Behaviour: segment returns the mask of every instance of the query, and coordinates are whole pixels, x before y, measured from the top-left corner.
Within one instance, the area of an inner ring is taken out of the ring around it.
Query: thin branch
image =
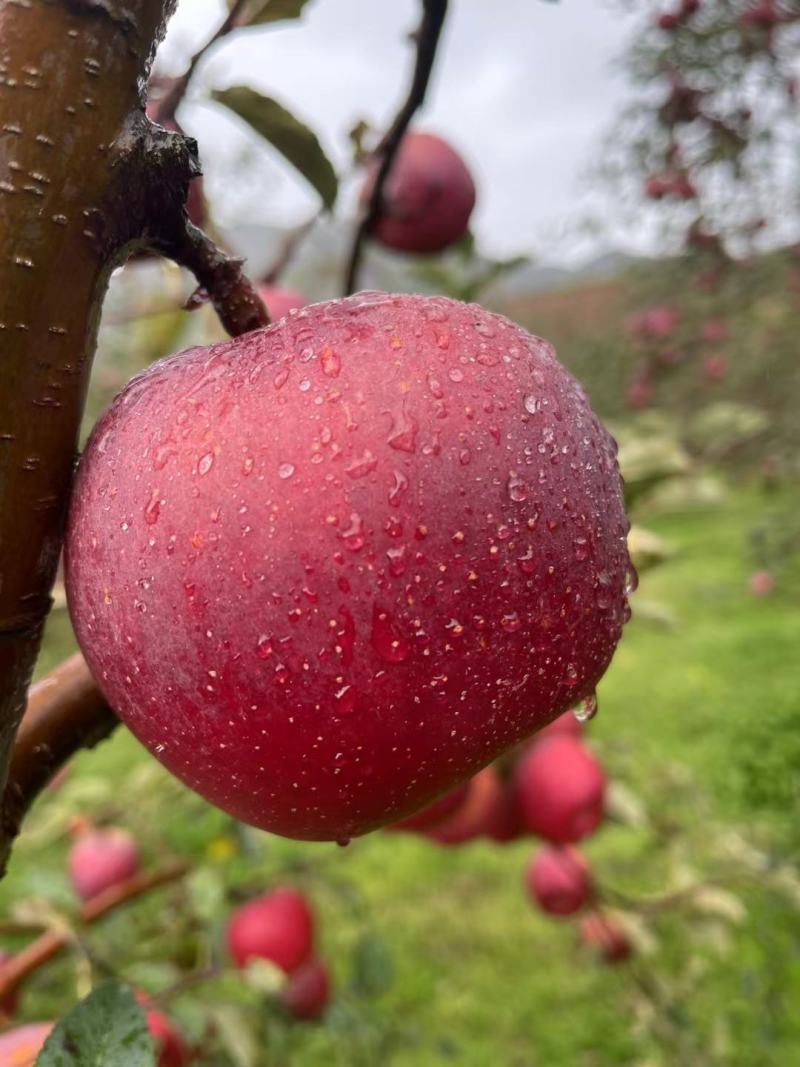
[[[82,923],[89,925],[96,922],[114,910],[153,890],[182,878],[190,868],[186,862],[177,861],[154,872],[137,874],[97,895],[82,906],[79,913]],[[63,951],[74,939],[73,933],[67,928],[54,928],[46,931],[25,948],[0,964],[0,1001],[15,990],[30,975]]]
[[[226,17],[215,32],[195,54],[191,59],[185,73],[177,78],[159,102],[155,111],[155,121],[161,125],[168,126],[174,123],[177,109],[185,95],[196,68],[200,61],[211,47],[237,27],[239,18],[247,0],[236,0]]]
[[[182,226],[177,232],[158,241],[156,247],[193,272],[203,290],[208,294],[226,332],[235,337],[270,323],[269,315],[257,292],[242,269],[243,261],[226,255],[205,233],[196,227],[184,216]]]
[[[284,235],[275,258],[270,266],[262,276],[262,283],[268,285],[273,285],[288,266],[302,242],[314,226],[322,214],[324,209],[321,209],[309,219]]]
[[[359,219],[348,261],[344,291],[345,297],[353,292],[356,287],[365,239],[377,219],[381,206],[384,186],[403,137],[414,115],[424,101],[435,59],[438,45],[447,10],[447,0],[422,0],[423,14],[420,26],[414,37],[417,49],[415,68],[407,97],[375,151],[374,156],[380,160],[370,194]]]

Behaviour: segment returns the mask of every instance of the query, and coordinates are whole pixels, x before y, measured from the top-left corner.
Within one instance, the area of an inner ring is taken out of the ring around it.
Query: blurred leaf
[[[251,7],[251,13],[247,17],[246,22],[248,26],[262,25],[274,22],[299,18],[309,0],[257,0]]]
[[[607,816],[624,825],[636,827],[646,827],[649,823],[647,812],[642,800],[631,788],[617,780],[613,779],[608,784],[605,804]]]
[[[638,525],[634,524],[629,531],[627,540],[629,552],[632,561],[637,571],[640,575],[675,555],[675,549],[658,535],[647,529]]]
[[[213,98],[231,110],[250,125],[259,135],[265,139],[291,163],[319,193],[325,207],[329,209],[333,206],[338,192],[338,178],[317,137],[311,130],[275,100],[244,86],[237,86],[213,93]]]
[[[199,919],[205,923],[210,923],[222,914],[225,901],[225,888],[222,879],[218,873],[208,867],[204,866],[193,871],[187,880],[186,885],[193,910]]]
[[[674,611],[667,605],[660,601],[642,599],[637,593],[633,602],[633,613],[637,622],[642,622],[668,628],[674,628],[677,624],[677,618]]]
[[[59,1022],[47,1040],[36,1062],[36,1067],[155,1067],[153,1043],[148,1030],[144,1012],[129,989],[117,982],[109,982],[96,989]]]
[[[211,1005],[208,1010],[208,1019],[216,1029],[222,1044],[237,1067],[259,1067],[263,1061],[260,1057],[257,1038],[252,1025],[252,1018],[247,1011],[228,1005]]]
[[[704,913],[738,924],[745,920],[747,912],[742,900],[732,892],[712,886],[702,886],[695,891],[692,896],[692,904],[695,909]]]
[[[770,420],[766,413],[756,408],[735,402],[719,401],[703,408],[694,415],[689,424],[687,438],[692,446],[709,457],[719,457],[738,445],[764,432],[770,425]]]
[[[665,433],[659,434],[649,433],[633,434],[619,444],[619,463],[625,482],[625,491],[626,501],[630,504],[645,492],[664,480],[679,474],[684,474],[690,469],[690,458],[677,439]]]
[[[377,997],[387,991],[394,981],[394,967],[389,949],[383,941],[371,934],[366,934],[357,943],[353,952],[352,963],[352,982],[354,990],[360,995],[367,997]]]
[[[283,970],[271,961],[264,959],[250,959],[242,973],[246,983],[254,989],[272,996],[277,995],[286,983],[286,976]]]

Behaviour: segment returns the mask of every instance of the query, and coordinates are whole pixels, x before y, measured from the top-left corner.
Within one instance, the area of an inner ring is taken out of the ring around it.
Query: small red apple
[[[265,895],[251,900],[237,908],[232,914],[227,928],[227,941],[230,954],[237,967],[244,967],[250,959],[264,959],[272,962],[289,975],[311,956],[314,938],[314,919],[309,905],[302,893],[287,887],[280,887]]]
[[[582,909],[592,896],[591,876],[588,864],[582,855],[572,847],[555,847],[546,845],[539,848],[528,863],[525,874],[525,881],[529,896],[548,914],[560,917],[570,916]]]
[[[51,1022],[44,1023],[31,1023],[0,1034],[0,1067],[33,1067],[40,1051],[55,1024]]]
[[[405,135],[383,188],[382,203],[372,233],[376,240],[394,250],[416,253],[437,253],[460,240],[465,235],[476,198],[475,187],[470,173],[461,157],[441,138],[428,133],[410,132]],[[374,182],[375,165],[370,168],[361,198],[368,198]]]
[[[154,1042],[157,1059],[157,1067],[182,1067],[189,1062],[189,1052],[182,1037],[170,1019],[162,1013],[153,1009],[146,1009],[146,1015],[147,1025]]]
[[[677,14],[669,13],[664,13],[659,16],[657,22],[660,29],[668,32],[672,32],[676,30],[680,24],[680,19]]]
[[[451,846],[460,845],[486,834],[490,828],[502,801],[503,787],[498,774],[494,767],[486,767],[470,780],[468,793],[459,808],[444,820],[425,831],[426,835],[441,844]]]
[[[390,831],[401,831],[414,832],[426,830],[442,822],[461,807],[470,789],[470,782],[464,782],[449,791],[443,796],[413,815],[399,822],[385,828]]]
[[[597,760],[581,741],[567,735],[552,737],[530,747],[515,770],[515,785],[521,822],[531,832],[555,844],[574,843],[594,832],[602,821],[604,810],[605,776]]]
[[[308,299],[296,289],[270,285],[262,285],[258,287],[258,294],[267,308],[271,321],[275,322],[287,315],[290,311],[308,306]]]
[[[717,353],[706,357],[703,362],[703,374],[705,382],[709,384],[717,384],[723,381],[727,374],[727,361],[724,355]]]
[[[72,501],[66,560],[66,582],[72,619],[93,675],[115,711],[160,761],[209,800],[243,820],[293,838],[343,840],[404,818],[477,772],[575,702],[575,694],[591,690],[607,667],[626,618],[627,532],[614,445],[548,344],[497,315],[444,298],[371,294],[309,306],[267,328],[155,364],[126,387],[97,426],[80,465]]]
[[[68,860],[69,876],[76,893],[83,900],[89,900],[108,888],[130,878],[139,869],[139,853],[135,841],[127,831],[113,827],[105,829],[88,829],[80,833],[70,849]]]
[[[290,976],[281,994],[281,1002],[286,1011],[295,1018],[302,1020],[311,1020],[319,1018],[324,1012],[330,1000],[330,981],[328,969],[325,963],[316,957],[312,957],[295,970]]]
[[[766,570],[761,570],[753,573],[748,580],[748,586],[751,594],[759,598],[768,596],[775,590],[775,579],[773,574]]]
[[[626,393],[626,402],[628,407],[634,410],[641,410],[648,407],[651,404],[653,396],[653,384],[649,377],[636,376],[628,387]]]
[[[571,709],[556,718],[531,738],[531,743],[535,744],[553,736],[566,734],[574,738],[581,738],[584,732],[584,724],[578,720]]]
[[[667,339],[675,332],[680,320],[680,314],[677,308],[669,304],[656,304],[630,317],[627,321],[627,330],[634,338],[644,341],[654,340],[659,341]]]
[[[582,918],[579,930],[579,942],[594,951],[606,962],[614,964],[627,960],[632,955],[632,946],[627,935],[620,925],[608,915],[598,912],[594,912]]]
[[[701,331],[701,337],[704,342],[711,344],[719,344],[727,340],[729,333],[727,324],[724,319],[718,318],[712,318],[707,320],[702,324]]]

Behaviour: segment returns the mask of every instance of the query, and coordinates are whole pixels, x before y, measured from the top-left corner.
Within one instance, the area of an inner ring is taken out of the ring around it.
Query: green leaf
[[[335,171],[314,133],[274,99],[264,96],[245,86],[238,86],[213,93],[213,98],[227,107],[245,121],[277,150],[300,172],[319,194],[325,207],[330,209],[335,201],[338,189],[338,179]]]
[[[129,989],[117,982],[108,982],[98,987],[59,1022],[47,1040],[36,1062],[36,1067],[155,1067],[155,1053],[143,1010]]]
[[[302,14],[308,0],[263,0],[253,6],[253,13],[247,18],[246,25],[251,26],[268,24],[274,22],[299,18]]]

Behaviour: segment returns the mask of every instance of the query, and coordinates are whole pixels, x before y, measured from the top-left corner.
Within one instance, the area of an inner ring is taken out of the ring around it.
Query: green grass
[[[647,524],[676,546],[675,558],[642,579],[639,600],[665,604],[676,618],[672,628],[634,619],[599,693],[600,711],[587,734],[614,778],[626,788],[615,819],[586,847],[602,884],[629,894],[657,894],[679,882],[723,882],[722,895],[655,917],[638,936],[640,952],[632,965],[606,969],[576,950],[573,925],[547,921],[534,912],[522,892],[521,873],[533,843],[439,849],[411,836],[376,834],[345,849],[291,843],[237,827],[168,778],[123,731],[95,751],[81,755],[67,784],[38,803],[0,890],[2,911],[48,903],[62,915],[72,909],[63,871],[66,820],[77,812],[128,824],[142,841],[149,863],[173,852],[189,856],[199,867],[187,887],[167,890],[104,922],[87,940],[94,975],[113,971],[155,992],[174,981],[177,966],[203,966],[219,949],[225,902],[282,879],[307,888],[319,910],[324,950],[335,971],[340,996],[325,1026],[289,1026],[253,1005],[253,995],[229,980],[198,987],[169,1007],[189,1032],[200,1033],[205,1019],[222,1005],[243,1013],[236,1023],[262,1029],[257,1064],[431,1067],[662,1065],[782,1066],[800,1058],[800,892],[792,870],[779,874],[798,844],[797,758],[800,754],[800,574],[796,562],[780,572],[776,594],[759,601],[747,592],[749,531],[756,522],[789,506],[789,497],[766,498],[740,487],[717,509],[652,516]],[[23,997],[22,1015],[36,1019],[64,1011],[86,986],[89,966],[78,951],[35,976]],[[69,627],[62,612],[51,622],[42,664],[46,667],[70,648]],[[234,1062],[209,1050],[201,1064]]]

